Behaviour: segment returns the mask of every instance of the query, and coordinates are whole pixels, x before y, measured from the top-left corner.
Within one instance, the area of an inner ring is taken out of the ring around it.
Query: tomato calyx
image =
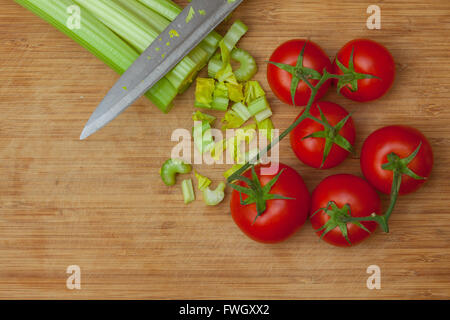
[[[270,193],[272,188],[278,180],[284,169],[281,170],[274,178],[269,181],[266,185],[262,186],[259,180],[253,165],[251,168],[252,175],[251,179],[244,176],[239,176],[235,179],[245,182],[249,187],[245,187],[240,185],[234,184],[229,184],[232,188],[239,192],[241,205],[249,205],[255,203],[256,205],[257,215],[254,220],[253,224],[256,222],[257,218],[261,216],[267,209],[266,201],[271,200],[279,199],[290,200],[294,200],[294,198],[287,197],[280,195]],[[244,200],[242,196],[242,193],[246,194],[248,197]]]
[[[319,72],[314,69],[305,67],[303,66],[304,54],[306,46],[306,43],[305,43],[297,60],[296,66],[270,61],[268,63],[272,64],[281,69],[288,72],[292,75],[291,88],[291,94],[294,107],[295,105],[295,95],[300,81],[303,81],[309,85],[310,85],[309,79],[320,80],[322,76]]]
[[[344,75],[338,76],[337,91],[339,94],[343,87],[349,88],[352,92],[356,92],[358,89],[358,80],[367,79],[381,79],[378,77],[373,75],[358,73],[355,71],[354,64],[354,46],[352,50],[348,65],[348,67],[346,67],[340,62],[338,58],[336,58],[336,63]]]
[[[354,150],[352,144],[345,138],[338,133],[344,126],[351,117],[351,113],[349,114],[337,124],[333,127],[328,121],[322,111],[319,105],[317,105],[319,110],[321,119],[323,123],[327,124],[322,131],[315,132],[309,135],[302,138],[304,140],[310,138],[325,138],[325,143],[322,162],[320,168],[322,168],[325,162],[328,157],[333,145],[335,144],[349,152],[353,153]]]
[[[388,221],[395,207],[399,194],[402,178],[404,174],[413,178],[417,180],[422,180],[427,179],[418,175],[408,168],[408,165],[414,160],[421,148],[422,144],[421,141],[419,145],[415,150],[415,151],[405,158],[400,158],[397,154],[393,153],[388,154],[387,158],[388,162],[382,165],[382,169],[393,171],[393,178],[390,197],[390,202],[389,206],[384,215],[380,216],[373,215],[369,217],[363,217],[359,218],[353,217],[346,219],[347,222],[362,221],[375,221],[380,225],[384,232],[389,233],[389,228]]]
[[[323,231],[320,237],[320,241],[328,233],[337,227],[339,228],[346,241],[351,245],[348,235],[347,223],[352,223],[369,233],[371,233],[367,228],[358,221],[350,221],[351,215],[351,208],[349,204],[346,204],[340,209],[334,201],[330,201],[325,208],[321,208],[314,212],[311,217],[312,217],[319,212],[322,211],[331,218],[320,228],[315,230],[317,232]]]

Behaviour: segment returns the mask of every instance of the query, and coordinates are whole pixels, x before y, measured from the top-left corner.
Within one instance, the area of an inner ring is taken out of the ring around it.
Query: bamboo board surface
[[[450,295],[450,128],[450,65],[448,61],[450,45],[450,2],[446,0],[420,1],[381,1],[382,30],[367,30],[366,25],[368,1],[293,1],[246,0],[233,16],[249,24],[250,30],[239,45],[257,58],[260,70],[256,78],[262,82],[274,111],[274,124],[281,129],[286,128],[300,111],[279,103],[270,91],[265,76],[265,62],[277,44],[293,38],[308,38],[320,44],[331,58],[350,39],[366,37],[379,41],[390,49],[397,63],[398,76],[391,92],[379,101],[361,105],[345,99],[331,90],[324,99],[338,103],[353,112],[358,134],[356,147],[359,151],[364,140],[374,129],[391,124],[408,124],[420,129],[429,139],[435,151],[435,166],[431,179],[419,192],[401,199],[391,221],[391,234],[384,234],[379,230],[362,244],[350,249],[336,248],[318,240],[309,222],[287,242],[274,245],[258,244],[245,237],[233,223],[229,210],[229,194],[222,205],[208,209],[200,200],[185,207],[179,187],[164,187],[158,175],[161,164],[168,158],[174,143],[169,140],[175,128],[190,128],[193,99],[192,89],[177,99],[174,111],[165,116],[143,98],[107,127],[86,141],[81,142],[77,139],[92,111],[116,80],[118,76],[94,57],[65,36],[10,0],[0,0],[0,187],[0,298],[89,298],[186,299],[217,298],[256,299],[353,298],[360,299],[427,298],[448,299]],[[282,141],[281,161],[296,168],[302,175],[311,191],[326,176],[337,173],[360,174],[358,156],[329,171],[313,170],[300,163],[290,149],[288,141]],[[66,267],[77,264],[81,269],[81,290],[66,289]],[[366,268],[377,264],[381,269],[381,290],[368,290]],[[201,166],[199,171],[219,182],[226,166]],[[222,32],[230,25],[226,23],[218,29]]]

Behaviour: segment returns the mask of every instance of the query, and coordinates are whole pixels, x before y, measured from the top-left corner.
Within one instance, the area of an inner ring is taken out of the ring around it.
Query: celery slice
[[[273,132],[274,126],[272,120],[269,118],[266,119],[262,121],[258,122],[257,121],[257,125],[259,132],[266,136],[266,137],[269,142],[272,141],[273,137]]]
[[[259,113],[269,108],[270,108],[266,98],[267,97],[263,96],[253,101],[248,105],[248,109],[250,113],[252,116],[256,116]]]
[[[257,122],[261,122],[271,117],[272,116],[272,112],[270,108],[268,108],[255,115],[255,119]]]
[[[210,184],[211,186],[212,181],[208,178],[202,175],[195,171],[195,175],[198,181],[198,188],[200,191],[204,191]]]
[[[203,199],[206,204],[210,206],[214,206],[219,204],[220,203],[224,200],[225,195],[224,191],[226,186],[225,183],[221,182],[215,190],[211,190],[208,186],[203,192]]]
[[[188,204],[194,201],[195,199],[195,195],[193,186],[191,178],[186,180],[183,180],[181,185],[182,187],[182,191],[185,204]]]
[[[230,111],[227,111],[223,119],[222,120],[223,125],[222,126],[222,130],[231,129],[233,129],[241,127],[246,121],[242,118],[240,116],[237,112],[233,110],[228,110]]]
[[[245,121],[249,120],[251,117],[251,115],[248,109],[243,103],[239,102],[233,105],[232,110],[239,115],[239,117]]]
[[[229,104],[229,100],[227,97],[217,96],[218,97],[214,97],[214,99],[211,105],[212,109],[220,111],[226,111],[228,108]]]
[[[223,176],[227,179],[235,173],[235,172],[243,167],[243,164],[236,164],[234,165],[223,174]]]
[[[211,131],[211,125],[206,121],[204,121],[200,122],[196,121],[193,129],[193,133],[194,143],[200,153],[202,154],[207,152],[214,148],[214,142]]]
[[[239,82],[244,82],[250,80],[256,74],[258,70],[256,62],[254,58],[246,51],[242,49],[235,48],[231,53],[231,58],[236,61],[240,62],[240,67],[234,72],[236,77]]]
[[[249,81],[245,83],[244,88],[244,96],[245,96],[244,100],[247,105],[248,105],[258,98],[265,96],[265,92],[260,85],[258,81]]]
[[[224,42],[228,50],[231,52],[242,37],[248,31],[248,27],[241,21],[240,20],[236,20],[230,28],[223,39]]]
[[[205,121],[209,123],[211,126],[215,121],[216,119],[217,118],[211,115],[206,114],[199,111],[196,111],[193,115],[192,117],[193,121]]]
[[[212,78],[215,78],[219,70],[221,70],[223,63],[221,59],[213,57],[209,62],[208,65],[208,76]]]
[[[240,102],[244,100],[243,90],[243,86],[240,84],[226,83],[226,87],[227,85],[229,99],[234,102]]]

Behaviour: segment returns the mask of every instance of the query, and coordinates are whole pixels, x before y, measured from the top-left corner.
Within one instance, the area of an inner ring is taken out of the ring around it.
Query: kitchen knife
[[[105,126],[120,114],[167,74],[171,70],[236,8],[244,0],[193,0],[161,34],[142,54],[121,77],[107,94],[93,113],[79,138],[83,140]],[[170,46],[164,46],[160,44],[170,42]]]

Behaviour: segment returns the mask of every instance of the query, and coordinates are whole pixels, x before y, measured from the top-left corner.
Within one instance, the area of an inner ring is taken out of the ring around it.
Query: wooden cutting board
[[[435,167],[431,179],[419,192],[401,199],[391,221],[391,234],[384,234],[379,230],[365,242],[351,249],[336,248],[318,240],[309,222],[288,241],[275,245],[262,245],[246,238],[230,218],[229,194],[223,204],[212,209],[199,200],[187,206],[183,204],[180,186],[170,188],[163,185],[157,172],[175,144],[170,139],[173,129],[192,127],[190,116],[194,109],[192,89],[177,99],[173,112],[165,116],[143,98],[107,127],[86,141],[77,140],[82,128],[97,104],[117,79],[117,75],[94,57],[65,36],[10,0],[0,0],[0,186],[0,298],[139,298],[160,299],[235,298],[239,299],[368,298],[427,298],[448,299],[450,295],[450,128],[450,66],[449,62],[450,2],[446,0],[420,1],[294,1],[247,0],[233,15],[249,25],[250,31],[239,45],[257,58],[260,70],[256,78],[262,82],[274,111],[274,125],[284,130],[300,110],[281,104],[270,91],[265,77],[266,61],[276,46],[291,38],[307,38],[319,43],[331,58],[349,40],[363,36],[379,41],[390,49],[397,63],[398,76],[391,92],[379,101],[361,104],[344,99],[331,90],[324,99],[341,104],[354,113],[358,136],[356,147],[359,151],[364,140],[374,129],[391,124],[408,124],[420,129],[429,139],[435,151]],[[361,174],[356,155],[334,170],[320,171],[306,167],[295,158],[286,140],[281,146],[281,161],[299,170],[311,191],[326,176],[337,173]],[[382,30],[368,30],[366,9],[371,3],[381,6]],[[370,290],[366,287],[367,267],[377,264],[381,270],[381,290]],[[72,264],[81,268],[81,290],[70,290],[66,287],[67,269]],[[225,166],[199,166],[200,172],[220,182]],[[218,29],[225,32],[229,22]]]

